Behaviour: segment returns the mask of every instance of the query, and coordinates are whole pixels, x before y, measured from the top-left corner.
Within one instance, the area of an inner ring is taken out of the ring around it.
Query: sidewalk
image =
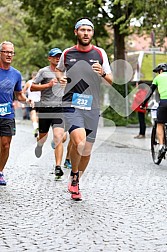
[[[126,127],[120,126],[122,127],[116,126],[117,127],[112,126],[114,127],[100,127],[98,128],[97,141],[104,141],[104,139],[107,141],[121,145],[124,145],[142,149],[145,150],[150,150],[151,142],[150,144],[151,138],[151,132],[152,128],[150,127],[147,128],[146,133],[146,138],[144,139],[134,139],[134,136],[138,135],[139,129],[138,127],[133,127],[135,128],[130,127]]]

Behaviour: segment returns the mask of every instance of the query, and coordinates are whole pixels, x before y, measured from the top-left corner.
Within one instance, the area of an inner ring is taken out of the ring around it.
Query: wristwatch
[[[106,74],[104,71],[103,74],[101,75],[103,78],[107,75]]]

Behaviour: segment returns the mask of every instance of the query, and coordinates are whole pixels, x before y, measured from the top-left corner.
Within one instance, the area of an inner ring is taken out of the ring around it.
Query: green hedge
[[[116,113],[110,106],[102,112],[101,115],[104,119],[104,126],[113,126],[113,122],[114,122],[116,126],[123,126],[134,125],[139,123],[138,121],[138,117],[137,112],[133,112],[128,116],[130,117],[123,117]],[[146,124],[150,126],[151,126],[151,123],[150,118],[147,113],[146,116]]]

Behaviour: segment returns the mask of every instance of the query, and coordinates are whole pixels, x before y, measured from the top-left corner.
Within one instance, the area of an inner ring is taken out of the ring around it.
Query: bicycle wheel
[[[158,158],[159,148],[159,143],[156,133],[157,126],[157,122],[156,121],[152,129],[151,138],[151,150],[153,162],[158,165],[160,164],[163,158],[162,156],[162,158]],[[166,132],[164,132],[164,136],[166,136]],[[165,143],[163,144],[166,144],[166,137],[165,138]]]

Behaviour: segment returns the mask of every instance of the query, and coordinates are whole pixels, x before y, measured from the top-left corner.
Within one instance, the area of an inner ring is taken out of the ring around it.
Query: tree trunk
[[[120,27],[119,25],[115,25],[113,26],[114,32],[114,60],[120,59],[125,60],[125,36],[124,34],[120,34]]]
[[[120,26],[118,25],[114,25],[113,30],[114,28],[114,57],[113,72],[113,82],[116,84],[120,84],[115,86],[115,87],[118,91],[120,93],[125,97],[126,96],[125,93],[125,63],[124,65],[125,57],[125,34],[120,34]]]

